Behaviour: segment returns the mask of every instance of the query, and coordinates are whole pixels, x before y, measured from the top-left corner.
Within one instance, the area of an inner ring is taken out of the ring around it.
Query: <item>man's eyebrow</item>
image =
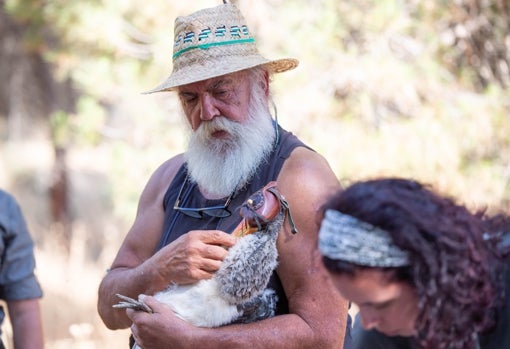
[[[223,79],[219,79],[212,84],[209,89],[215,89],[223,85],[225,85],[232,84],[233,80],[232,78],[221,78]]]
[[[225,77],[221,78],[211,82],[210,86],[207,87],[207,91],[210,91],[218,88],[224,85],[228,85],[233,84],[234,80],[233,78],[229,77]],[[183,87],[181,87],[178,91],[179,96],[180,95],[188,95],[196,93],[193,91],[187,90]]]
[[[181,97],[194,95],[194,93],[190,91],[184,91],[180,90],[178,93],[178,96]]]

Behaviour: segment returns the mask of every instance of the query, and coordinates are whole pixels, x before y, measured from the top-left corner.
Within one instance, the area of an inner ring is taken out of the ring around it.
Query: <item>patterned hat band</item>
[[[319,249],[323,255],[330,259],[343,261],[363,266],[376,267],[401,267],[410,265],[409,254],[395,245],[389,233],[368,223],[361,221],[354,217],[347,215],[335,210],[326,210],[319,233]]]
[[[174,53],[172,57],[174,59],[187,51],[194,49],[206,49],[210,47],[248,43],[255,43],[254,39],[250,34],[246,25],[239,27],[238,25],[234,24],[227,27],[224,23],[219,26],[212,29],[209,27],[201,29],[199,33],[192,31],[187,31],[185,34],[181,32],[177,36],[174,45]]]
[[[188,16],[177,18],[175,22],[173,53],[173,72],[163,83],[146,93],[174,90],[178,86],[200,81],[258,66],[264,66],[272,73],[283,72],[294,68],[298,65],[298,61],[292,58],[273,60],[266,59],[259,53],[254,39],[239,9],[233,5],[229,3],[198,11]]]

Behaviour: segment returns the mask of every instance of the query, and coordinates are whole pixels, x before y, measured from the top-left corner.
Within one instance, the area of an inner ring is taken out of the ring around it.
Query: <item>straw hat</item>
[[[272,73],[283,72],[294,68],[298,65],[298,61],[292,58],[272,60],[267,59],[258,52],[254,38],[250,32],[243,16],[237,7],[229,3],[225,3],[216,7],[200,10],[188,16],[175,18],[173,57],[173,72],[163,83],[146,93],[175,90],[179,86],[196,82],[258,66],[264,66]]]

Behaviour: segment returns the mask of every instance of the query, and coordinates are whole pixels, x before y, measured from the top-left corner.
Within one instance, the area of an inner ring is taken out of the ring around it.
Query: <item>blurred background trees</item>
[[[179,1],[154,0],[141,2],[114,0],[0,0],[0,125],[0,186],[14,193],[27,212],[27,218],[37,244],[39,272],[45,289],[48,347],[125,347],[124,337],[112,339],[113,333],[104,330],[95,313],[95,295],[98,283],[134,217],[138,197],[151,172],[164,160],[184,148],[182,117],[173,94],[141,95],[170,74],[174,16],[221,3],[215,0]],[[327,157],[342,182],[377,176],[410,176],[432,184],[472,206],[510,210],[510,6],[507,0],[456,0],[452,1],[386,0],[337,1],[333,0],[238,0],[262,51],[269,58],[292,56],[301,61],[297,70],[274,77],[274,91],[280,123]],[[81,309],[63,314],[55,304]]]

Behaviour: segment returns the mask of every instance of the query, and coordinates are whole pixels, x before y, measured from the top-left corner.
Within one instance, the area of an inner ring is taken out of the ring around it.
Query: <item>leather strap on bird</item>
[[[263,229],[267,224],[271,222],[282,212],[287,215],[292,234],[296,234],[297,232],[290,210],[289,204],[284,197],[278,190],[276,181],[271,181],[262,188],[250,196],[240,207],[239,211],[243,219],[235,229],[232,234],[237,237],[241,237]]]

